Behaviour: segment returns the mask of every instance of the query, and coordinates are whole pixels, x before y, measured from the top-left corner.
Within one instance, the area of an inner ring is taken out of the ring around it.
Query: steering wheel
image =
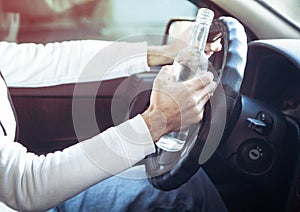
[[[210,35],[208,40],[218,34],[222,33],[222,51],[214,54],[210,59],[210,63],[209,70],[213,72],[215,76],[220,82],[209,102],[206,104],[203,119],[199,124],[195,124],[189,128],[189,135],[182,149],[176,152],[168,152],[156,147],[156,152],[148,156],[145,160],[146,172],[149,180],[153,186],[161,190],[167,191],[177,188],[189,180],[205,162],[209,159],[221,142],[230,131],[236,120],[235,113],[240,97],[239,91],[243,78],[247,55],[247,38],[242,24],[232,17],[220,17],[214,20],[210,28]]]

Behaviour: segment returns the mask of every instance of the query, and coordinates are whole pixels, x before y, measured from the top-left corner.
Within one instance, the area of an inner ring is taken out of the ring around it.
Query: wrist
[[[171,47],[169,46],[171,45],[163,45],[161,46],[148,46],[147,55],[148,65],[151,66],[163,65],[170,64],[173,62],[174,58],[173,52]]]
[[[167,122],[165,117],[163,113],[159,111],[148,108],[142,115],[143,118],[149,130],[151,136],[154,142],[157,142],[161,137],[162,136],[168,132],[166,126],[167,126]]]

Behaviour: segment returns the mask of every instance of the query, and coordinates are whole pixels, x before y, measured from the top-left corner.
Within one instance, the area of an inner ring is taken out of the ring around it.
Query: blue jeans
[[[228,211],[214,186],[201,168],[188,182],[177,189],[168,192],[155,189],[146,178],[144,166],[140,165],[127,170],[120,175],[109,178],[93,186],[49,211],[53,212],[56,211],[72,212],[81,211],[79,212],[92,211],[110,212],[135,211],[179,211],[181,212],[186,211],[219,212]]]

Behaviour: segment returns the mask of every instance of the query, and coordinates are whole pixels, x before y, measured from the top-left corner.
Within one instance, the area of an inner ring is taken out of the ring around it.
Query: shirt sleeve
[[[7,42],[0,42],[0,69],[9,87],[35,87],[50,86],[69,83],[86,82],[105,80],[116,78],[129,76],[133,74],[148,71],[150,70],[147,63],[147,42],[141,42],[134,43],[124,42],[114,42],[94,40],[81,40],[77,41],[67,41],[44,44],[25,43],[19,44]]]
[[[36,211],[45,210],[54,206],[77,194],[87,188],[106,178],[116,174],[132,166],[149,154],[153,153],[155,149],[154,145],[147,127],[142,117],[139,115],[132,119],[123,123],[119,126],[110,128],[102,133],[88,140],[81,142],[62,151],[47,154],[46,156],[38,156],[32,153],[28,153],[25,147],[18,143],[6,140],[5,136],[0,137],[1,140],[0,145],[0,200],[4,202],[9,206],[18,210],[32,210]]]

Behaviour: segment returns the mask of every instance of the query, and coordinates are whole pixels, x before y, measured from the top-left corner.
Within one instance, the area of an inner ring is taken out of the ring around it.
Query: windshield
[[[43,43],[66,40],[83,39],[117,40],[128,36],[137,35],[141,35],[146,36],[144,40],[148,40],[147,34],[163,34],[168,21],[173,18],[184,17],[195,17],[198,9],[195,5],[188,1],[180,0],[84,0],[69,1],[57,0],[35,0],[35,7],[28,6],[28,1],[21,1],[15,0],[0,1],[0,40],[19,42],[34,42]]]
[[[285,1],[279,0],[260,0],[260,1],[272,9],[285,18],[293,24],[297,26],[299,29],[300,25],[300,1],[298,0],[283,0]]]

